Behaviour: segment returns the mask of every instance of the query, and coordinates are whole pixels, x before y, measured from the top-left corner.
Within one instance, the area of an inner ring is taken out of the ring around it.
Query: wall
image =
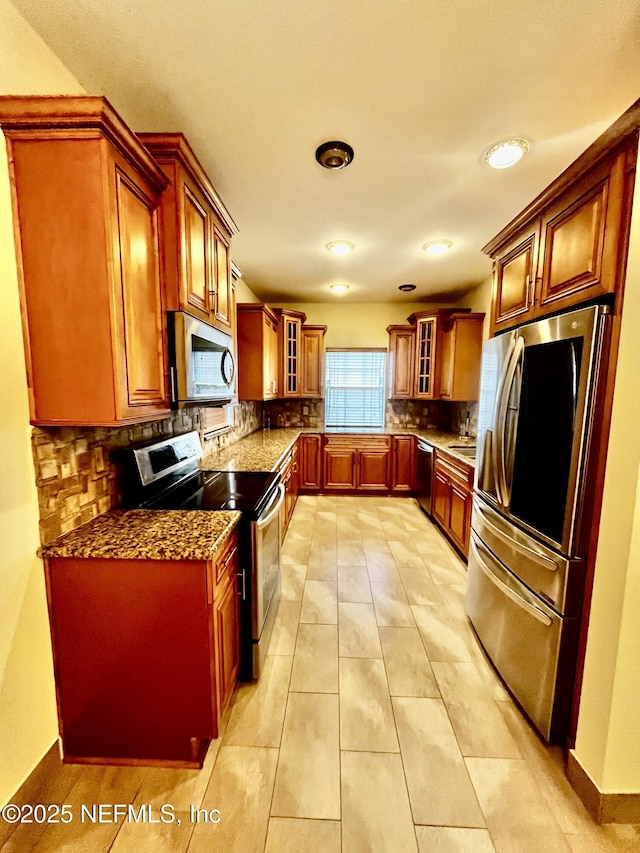
[[[640,450],[638,427],[640,423],[640,399],[638,379],[640,358],[640,185],[637,181],[635,196],[624,302],[601,521],[576,744],[574,755],[602,793],[640,793],[640,727],[637,722],[640,703],[640,621],[638,607],[640,599]]]
[[[0,804],[5,802],[26,777],[57,736],[57,726],[53,677],[42,563],[35,555],[38,544],[38,505],[31,452],[27,391],[22,343],[5,142],[0,133],[0,357],[3,385],[3,411],[0,429],[0,596],[2,603],[0,626]],[[61,93],[79,94],[83,91],[79,84],[6,0],[0,0],[0,94]]]

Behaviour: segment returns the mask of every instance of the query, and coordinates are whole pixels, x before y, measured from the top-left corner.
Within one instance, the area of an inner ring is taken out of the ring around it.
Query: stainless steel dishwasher
[[[433,447],[422,439],[418,439],[417,448],[417,465],[416,488],[416,497],[420,506],[427,515],[431,517],[432,513],[432,494],[433,472]]]

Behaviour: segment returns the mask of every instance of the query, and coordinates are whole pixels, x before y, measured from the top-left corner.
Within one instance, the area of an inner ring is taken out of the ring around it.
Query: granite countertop
[[[241,513],[236,511],[202,512],[187,510],[114,510],[99,516],[40,549],[39,554],[44,557],[88,558],[99,559],[196,560],[209,560],[240,520]]]
[[[445,450],[458,459],[473,467],[476,459],[451,449],[451,445],[467,445],[474,448],[475,439],[471,439],[467,442],[461,440],[456,433],[443,432],[436,430],[423,430],[398,427],[387,427],[380,429],[348,429],[275,428],[271,430],[258,430],[218,452],[210,453],[201,459],[199,466],[203,469],[233,471],[276,471],[283,459],[301,434],[386,435],[413,435],[422,438],[434,446]]]

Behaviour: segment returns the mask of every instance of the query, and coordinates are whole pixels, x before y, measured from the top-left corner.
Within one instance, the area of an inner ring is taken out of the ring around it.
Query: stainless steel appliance
[[[421,508],[428,516],[432,515],[433,460],[433,447],[422,439],[418,439],[417,444],[416,492],[416,498]]]
[[[488,341],[483,349],[477,442],[478,452],[466,599],[467,612],[482,645],[516,699],[544,737],[557,742],[566,734],[570,709],[583,590],[587,537],[582,511],[589,470],[592,418],[608,315],[606,306],[591,306],[507,331]]]
[[[220,510],[238,510],[242,513],[239,525],[239,585],[241,662],[239,680],[250,681],[259,677],[276,616],[281,586],[280,563],[280,515],[285,492],[279,473],[246,471],[208,471],[199,469],[198,460],[202,454],[198,432],[193,432],[137,448],[131,448],[123,453],[123,473],[126,507],[143,509]]]
[[[171,311],[166,314],[169,346],[171,403],[174,408],[189,403],[228,403],[235,395],[235,367],[233,355],[233,345],[231,336],[181,311]]]

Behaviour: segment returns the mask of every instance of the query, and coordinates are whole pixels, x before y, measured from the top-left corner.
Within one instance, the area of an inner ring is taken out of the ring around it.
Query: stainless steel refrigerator
[[[545,739],[559,742],[567,733],[574,679],[579,623],[582,608],[588,535],[582,510],[588,477],[594,404],[608,319],[606,306],[592,306],[518,327],[487,341],[483,350],[477,443],[478,451],[466,598],[467,614],[484,649],[516,699]]]

